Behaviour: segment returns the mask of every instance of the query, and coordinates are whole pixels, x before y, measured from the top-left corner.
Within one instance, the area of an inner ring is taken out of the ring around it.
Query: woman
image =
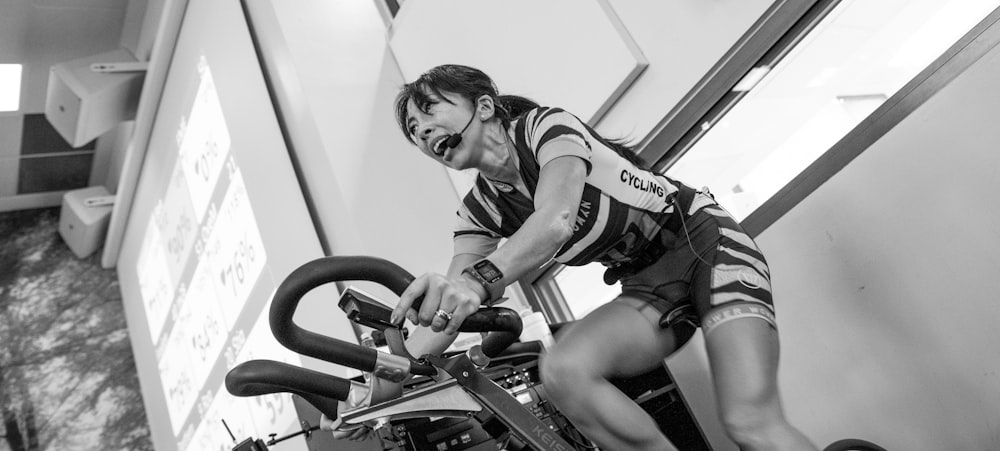
[[[526,98],[499,94],[490,78],[478,69],[456,65],[437,66],[401,89],[396,101],[397,120],[406,137],[427,156],[454,170],[477,169],[477,181],[458,209],[454,255],[448,273],[420,275],[403,293],[393,313],[393,323],[406,319],[419,325],[407,343],[414,355],[442,352],[454,340],[457,329],[468,315],[501,296],[505,287],[552,259],[567,265],[581,265],[597,261],[607,266],[606,282],[622,281],[623,291],[620,297],[591,313],[563,332],[540,362],[541,377],[552,402],[590,438],[605,449],[674,449],[651,418],[638,406],[608,382],[609,378],[629,377],[649,371],[682,345],[699,325],[703,328],[722,421],[730,437],[746,450],[807,450],[816,448],[784,418],[776,382],[779,349],[766,262],[753,242],[710,195],[640,167],[624,145],[604,139],[573,115],[557,108],[541,107]],[[415,297],[425,296],[419,312],[410,307]]]

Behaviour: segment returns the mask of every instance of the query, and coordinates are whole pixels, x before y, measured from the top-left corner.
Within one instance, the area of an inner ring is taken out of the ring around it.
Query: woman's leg
[[[542,357],[540,364],[541,378],[550,400],[589,438],[603,448],[614,450],[674,450],[672,446],[649,415],[608,381],[608,378],[637,376],[652,369],[677,348],[677,342],[671,330],[659,328],[655,321],[630,305],[616,300],[601,307],[561,332],[555,346]]]
[[[743,450],[796,451],[817,449],[804,435],[788,423],[784,415],[777,385],[777,371],[779,356],[779,345],[777,332],[770,324],[758,318],[744,317],[722,322],[706,333],[705,340],[722,422],[728,434]],[[746,308],[737,306],[722,306],[719,310]]]
[[[702,196],[700,209],[693,212],[682,225],[682,237],[687,243],[689,252],[681,252],[677,259],[692,261],[692,301],[700,315],[722,423],[730,437],[745,450],[817,450],[804,435],[789,424],[785,418],[777,385],[779,345],[775,323],[769,271],[764,257],[754,242],[731,216],[707,197]]]

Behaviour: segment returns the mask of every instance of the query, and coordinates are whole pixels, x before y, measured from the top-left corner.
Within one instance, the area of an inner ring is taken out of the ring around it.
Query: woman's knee
[[[766,441],[770,433],[778,427],[785,421],[780,407],[776,401],[763,397],[752,401],[746,401],[722,405],[719,413],[721,422],[728,435],[737,443],[746,444],[761,441]]]
[[[561,347],[557,344],[553,349],[542,356],[539,363],[539,368],[541,380],[548,394],[557,399],[572,399],[577,394],[581,388],[586,386],[589,381],[598,379],[596,375],[582,362],[586,361],[580,356],[575,354],[574,350]]]

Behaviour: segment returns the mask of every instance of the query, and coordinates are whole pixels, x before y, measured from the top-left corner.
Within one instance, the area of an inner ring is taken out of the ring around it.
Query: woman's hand
[[[483,300],[487,295],[481,285],[463,276],[449,277],[434,273],[427,273],[414,280],[403,292],[390,320],[394,325],[404,317],[414,324],[428,326],[435,332],[443,331],[451,336],[456,333],[464,320],[470,315],[478,311]],[[411,307],[415,299],[423,295],[423,301],[418,312]]]

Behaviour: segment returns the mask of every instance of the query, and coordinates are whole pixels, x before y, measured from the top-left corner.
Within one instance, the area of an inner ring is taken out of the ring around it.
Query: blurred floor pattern
[[[128,334],[116,272],[100,266],[100,250],[86,259],[77,259],[58,235],[59,208],[48,208],[14,212],[0,213],[0,417],[0,451],[57,450],[151,450],[152,446]]]

